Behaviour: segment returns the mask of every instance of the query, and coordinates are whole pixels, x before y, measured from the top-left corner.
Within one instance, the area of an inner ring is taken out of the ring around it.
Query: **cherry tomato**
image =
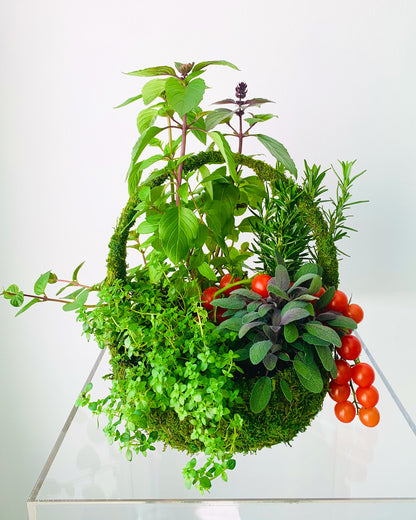
[[[362,349],[360,341],[356,337],[352,335],[345,335],[341,339],[342,346],[336,349],[338,353],[343,359],[348,360],[353,360],[357,359],[360,354]]]
[[[322,286],[317,293],[313,294],[313,296],[319,298],[325,293],[325,290]]]
[[[355,417],[356,411],[355,407],[353,403],[349,401],[344,401],[336,404],[334,409],[336,417],[343,423],[348,423],[352,421]]]
[[[256,292],[257,293],[264,298],[266,298],[269,294],[268,290],[267,289],[267,285],[269,281],[272,277],[266,274],[260,274],[256,276],[255,276],[252,281],[251,286],[252,291]]]
[[[367,408],[371,408],[375,406],[378,402],[379,398],[379,393],[377,389],[373,386],[365,387],[361,387],[359,386],[356,391],[356,396],[358,401],[363,407]]]
[[[364,408],[364,407],[359,410],[359,418],[360,420],[365,426],[370,427],[374,427],[379,423],[380,419],[380,415],[378,410],[376,407]]]
[[[345,316],[348,317],[352,318],[357,324],[361,322],[363,320],[364,314],[363,309],[357,304],[353,303],[349,305],[347,309],[344,313]]]
[[[337,375],[335,379],[334,378],[335,383],[340,384],[338,385],[343,385],[347,384],[350,380],[352,376],[352,371],[350,365],[344,360],[339,359],[335,361],[337,369]]]
[[[349,385],[346,384],[342,385],[338,384],[334,381],[329,382],[329,388],[328,392],[331,398],[338,403],[347,401],[347,400],[350,395],[351,391]]]
[[[213,310],[214,307],[210,304],[214,298],[215,293],[219,290],[218,289],[217,287],[212,286],[203,291],[201,299],[203,303],[201,304],[208,310]]]
[[[220,283],[220,287],[221,289],[227,287],[230,283],[234,283],[241,280],[239,277],[232,278],[231,274],[225,274],[221,279]],[[241,285],[237,285],[225,290],[224,293],[226,295],[230,295],[232,291],[236,289],[241,288]]]
[[[344,292],[337,290],[336,290],[333,298],[325,308],[327,311],[331,311],[343,313],[347,311],[348,307],[348,298]]]
[[[369,364],[360,362],[352,367],[352,378],[355,383],[360,387],[367,387],[371,386],[375,378],[375,374],[373,368]]]

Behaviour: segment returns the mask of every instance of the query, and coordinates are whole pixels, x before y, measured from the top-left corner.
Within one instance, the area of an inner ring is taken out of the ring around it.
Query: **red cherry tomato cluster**
[[[215,297],[215,293],[224,288],[241,280],[238,277],[232,278],[231,274],[225,274],[221,279],[220,283],[220,287],[213,286],[209,287],[203,291],[201,299],[202,300],[202,304],[209,312],[208,316],[210,320],[219,323],[228,319],[222,315],[226,312],[226,309],[219,307],[217,307],[215,312],[214,307],[211,303]],[[241,285],[234,285],[223,292],[220,296],[229,296],[232,291],[241,287]]]
[[[349,423],[358,415],[360,420],[365,426],[374,427],[379,423],[380,415],[376,407],[379,397],[378,391],[373,385],[375,374],[373,369],[369,364],[360,362],[359,357],[362,349],[361,344],[357,337],[350,334],[341,337],[341,346],[336,349],[340,359],[336,359],[337,376],[330,381],[328,392],[331,398],[336,401],[335,410],[335,415],[341,422]],[[364,313],[361,307],[354,303],[349,303],[348,298],[342,291],[337,290],[331,301],[324,310],[342,313],[345,316],[351,318],[358,324],[363,320]],[[314,296],[320,297],[324,293],[321,291]],[[354,402],[348,400],[352,392]],[[354,360],[355,364],[349,365]]]
[[[361,345],[358,339],[350,334],[342,338],[342,347],[337,349],[338,353],[342,359],[336,359],[337,376],[330,381],[328,393],[333,400],[336,401],[335,410],[336,417],[342,422],[348,423],[352,421],[358,413],[359,418],[364,425],[369,427],[373,427],[377,425],[380,419],[379,410],[375,407],[378,402],[379,394],[377,390],[373,385],[375,374],[373,369],[369,364],[357,361],[358,354],[361,352]],[[357,360],[356,364],[351,366],[348,362],[354,359]],[[348,400],[352,391],[354,403]]]

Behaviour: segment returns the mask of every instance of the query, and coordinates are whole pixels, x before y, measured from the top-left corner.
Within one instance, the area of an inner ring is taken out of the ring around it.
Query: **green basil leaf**
[[[297,170],[295,165],[287,150],[281,143],[270,137],[262,134],[257,134],[257,138],[276,159],[283,164],[288,171],[297,179]]]
[[[177,264],[186,258],[193,243],[197,236],[199,224],[197,218],[191,210],[182,205],[168,208],[162,217],[159,224],[159,233],[162,246],[169,259],[175,264]]]
[[[44,294],[47,285],[49,281],[50,274],[50,270],[40,276],[36,281],[34,285],[34,291],[36,295],[40,295]]]

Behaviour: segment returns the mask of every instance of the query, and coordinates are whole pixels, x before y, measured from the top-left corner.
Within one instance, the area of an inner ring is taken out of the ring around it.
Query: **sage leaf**
[[[335,363],[331,349],[327,346],[321,346],[315,345],[315,348],[317,352],[322,364],[325,369],[329,372],[333,369]]]
[[[245,301],[244,301],[239,298],[235,297],[231,296],[233,297],[226,298],[216,299],[211,302],[211,304],[215,307],[219,307],[227,309],[241,309],[245,308],[246,304]]]
[[[266,369],[270,371],[274,370],[274,369],[276,366],[278,358],[276,355],[270,352],[269,353],[268,352],[263,360],[263,363]]]
[[[329,287],[323,294],[316,302],[315,305],[315,309],[320,310],[326,307],[330,302],[333,298],[335,294],[335,287]]]
[[[309,367],[305,364],[296,356],[293,362],[293,365],[298,375],[302,376],[302,378],[309,380],[311,377],[311,371]]]
[[[312,321],[304,325],[306,330],[312,335],[329,342],[341,348],[341,340],[338,334],[332,329],[328,327],[317,321]]]
[[[282,313],[281,321],[281,325],[286,325],[292,322],[300,320],[306,317],[310,316],[310,312],[306,309],[298,308],[293,308],[288,310],[285,314]]]
[[[264,376],[257,380],[251,392],[250,399],[250,408],[253,413],[260,413],[266,407],[270,400],[272,389],[271,378]]]
[[[299,336],[299,332],[295,324],[293,323],[289,323],[285,325],[283,330],[285,339],[288,343],[292,343],[297,340]]]
[[[284,379],[280,379],[279,384],[283,394],[288,401],[291,402],[293,397],[292,394],[292,393],[288,384]]]
[[[289,275],[287,270],[285,266],[280,264],[279,263],[276,267],[275,274],[276,285],[284,292],[288,290],[289,289],[290,281]]]
[[[250,358],[251,362],[255,365],[259,364],[264,359],[266,355],[269,351],[273,343],[269,340],[263,340],[265,341],[260,341],[253,344],[250,348]]]
[[[242,325],[239,331],[239,338],[240,338],[244,337],[246,333],[250,331],[251,329],[255,327],[264,325],[264,323],[260,321],[255,321],[253,322],[252,322],[245,324]]]

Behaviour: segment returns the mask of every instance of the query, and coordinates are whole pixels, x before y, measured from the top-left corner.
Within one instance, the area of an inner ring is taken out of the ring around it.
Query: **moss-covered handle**
[[[337,254],[332,235],[329,233],[327,224],[320,210],[315,205],[312,199],[299,187],[301,193],[298,199],[298,206],[305,221],[311,230],[313,238],[316,242],[317,256],[317,263],[323,268],[323,285],[328,286],[338,287],[339,280]],[[136,219],[136,207],[140,200],[136,191],[129,199],[120,216],[109,244],[109,253],[107,261],[107,276],[105,282],[109,286],[117,279],[126,280],[126,247],[129,231]],[[292,180],[266,163],[241,154],[234,154],[235,163],[248,167],[254,171],[260,179],[265,181],[280,180],[285,184],[293,184]],[[221,164],[225,162],[221,152],[212,151],[208,152],[202,152],[185,160],[183,168],[184,173],[196,170],[206,164]],[[166,174],[147,184],[145,180],[143,185],[155,186],[163,183],[168,175]]]

